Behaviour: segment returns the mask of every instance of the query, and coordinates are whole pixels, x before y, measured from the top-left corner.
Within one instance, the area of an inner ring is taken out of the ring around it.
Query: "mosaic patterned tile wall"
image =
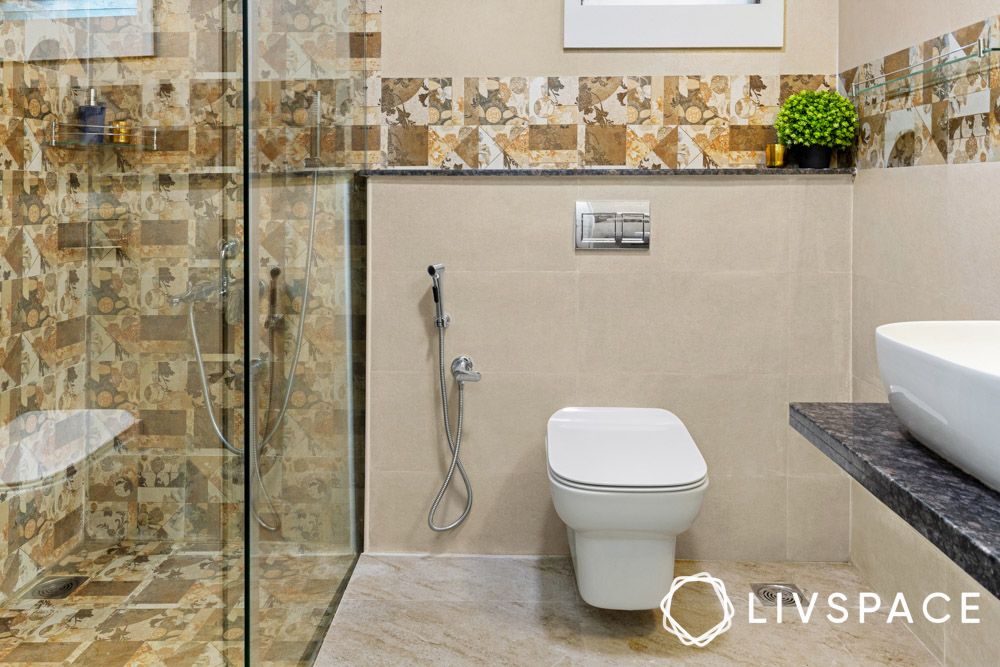
[[[39,116],[50,112],[52,98],[45,98],[55,77],[34,68],[20,68],[5,60],[0,71],[0,437],[3,448],[3,480],[13,482],[17,479],[17,462],[7,443],[18,435],[8,431],[15,416],[42,410],[83,408],[86,403],[86,331],[88,269],[87,251],[80,237],[86,190],[75,174],[31,169],[34,150],[25,129]],[[41,489],[0,492],[0,599],[36,576],[38,569],[58,559],[79,543],[84,509],[85,476],[78,470]]]
[[[216,0],[156,2],[157,54],[152,58],[18,62],[6,57],[0,65],[0,304],[0,427],[26,411],[62,407],[124,408],[143,420],[139,433],[105,456],[83,463],[66,483],[44,492],[0,495],[0,554],[3,558],[0,597],[19,587],[82,540],[167,539],[216,542],[242,529],[242,472],[237,457],[223,453],[206,417],[185,311],[169,304],[193,282],[218,281],[218,241],[224,236],[243,236],[241,3]],[[321,7],[290,1],[259,4],[260,39],[252,122],[258,137],[255,171],[274,174],[258,181],[266,246],[259,259],[287,262],[280,305],[293,332],[300,301],[304,255],[302,224],[309,202],[301,183],[287,189],[280,172],[310,164],[350,167],[364,163],[363,123],[364,13],[362,0],[332,0]],[[290,424],[270,448],[266,477],[283,515],[284,530],[272,541],[303,547],[344,548],[349,491],[328,479],[346,479],[346,381],[337,385],[317,369],[343,366],[347,343],[344,280],[317,280],[307,322],[309,341],[294,394]],[[216,303],[195,310],[215,405],[237,443],[242,429],[240,380],[243,335],[240,323],[223,321]],[[111,119],[159,129],[158,151],[65,148],[46,145],[51,121],[71,122],[92,81]],[[335,209],[333,198],[346,193],[341,178],[323,181],[316,272],[343,275],[344,229],[359,213]],[[18,24],[0,21],[0,49],[18,43]],[[322,91],[318,114],[312,92]]]
[[[1000,161],[1000,59],[996,53],[984,59],[976,57],[948,66],[943,70],[906,76],[926,69],[919,64],[929,60],[934,66],[945,61],[936,57],[953,52],[953,58],[971,55],[979,39],[1000,47],[1000,17],[993,17],[931,39],[842,73],[840,77],[841,91],[850,92],[856,82],[864,88],[898,78],[905,80],[862,93],[857,101],[861,120],[857,164],[862,169]]]
[[[788,96],[803,89],[835,89],[837,79],[831,75],[752,75],[529,77],[484,77],[455,82],[447,78],[381,78],[381,162],[386,167],[428,167],[444,169],[493,169],[619,167],[643,169],[757,168],[764,165],[764,146],[776,141],[773,124],[780,106]]]

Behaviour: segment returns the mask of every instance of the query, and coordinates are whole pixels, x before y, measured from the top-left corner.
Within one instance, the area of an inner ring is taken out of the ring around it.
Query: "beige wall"
[[[943,592],[957,603],[963,592],[978,593],[980,610],[976,615],[981,621],[979,625],[962,624],[955,619],[948,623],[936,625],[925,621],[919,613],[914,613],[916,624],[910,627],[930,650],[948,667],[995,667],[1000,650],[996,633],[1000,623],[1000,602],[921,535],[858,484],[852,483],[851,491],[853,508],[851,537],[853,562],[859,569],[864,580],[884,598],[902,592],[914,607],[930,593]]]
[[[555,0],[382,0],[383,77],[429,76],[551,75],[579,75],[746,73],[835,73],[836,67],[838,8],[833,0],[796,0],[787,3],[786,44],[783,49],[733,50],[563,50],[563,2]]]
[[[936,36],[1000,13],[1000,3],[996,0],[887,0],[839,0],[839,72],[895,52]]]
[[[986,164],[866,170],[858,174],[854,191],[854,300],[853,331],[854,387],[856,401],[885,400],[876,364],[874,330],[878,325],[896,321],[927,319],[994,319],[1000,317],[1000,294],[995,287],[1000,283],[1000,228],[996,221],[992,192],[1000,175],[1000,164]]]
[[[700,519],[678,546],[682,557],[772,560],[846,560],[848,551],[848,484],[841,472],[786,427],[788,400],[849,400],[850,180],[844,177],[813,179],[706,178],[702,179],[419,179],[402,177],[370,180],[368,551],[389,552],[565,553],[565,532],[550,503],[544,448],[545,422],[554,411],[569,404],[667,407],[685,420],[709,464],[712,484]],[[455,320],[448,332],[446,361],[461,353],[472,355],[485,378],[468,388],[464,459],[476,490],[476,504],[467,524],[452,534],[436,535],[425,526],[426,511],[447,466],[436,383],[437,350],[426,264],[445,262],[447,306]],[[650,199],[654,219],[650,253],[575,253],[571,223],[576,199]]]

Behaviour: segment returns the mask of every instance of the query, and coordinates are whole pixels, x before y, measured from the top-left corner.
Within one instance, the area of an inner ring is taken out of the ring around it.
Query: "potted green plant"
[[[858,124],[857,112],[851,102],[834,91],[810,91],[800,92],[789,97],[780,110],[775,125],[779,140],[791,149],[800,167],[809,168],[829,168],[833,150],[850,148],[855,142]]]

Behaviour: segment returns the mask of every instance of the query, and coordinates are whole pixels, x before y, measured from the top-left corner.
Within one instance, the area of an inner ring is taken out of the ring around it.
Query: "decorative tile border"
[[[371,153],[369,164],[378,168],[493,169],[568,169],[583,168],[686,169],[758,168],[764,165],[764,147],[777,139],[772,126],[782,101],[799,90],[835,88],[835,77],[826,75],[644,76],[483,77],[463,79],[461,87],[450,78],[379,78],[380,115],[379,150]]]
[[[888,168],[1000,161],[1000,56],[991,53],[985,60],[973,59],[950,66],[946,77],[935,72],[918,74],[908,80],[909,85],[896,84],[862,94],[856,102],[861,120],[857,162],[859,169]],[[882,78],[888,73],[923,70],[922,63],[941,54],[954,53],[981,39],[1000,46],[1000,16],[995,16],[934,38],[843,72],[840,76],[840,91],[847,94],[856,82]],[[972,46],[965,53],[972,54]]]

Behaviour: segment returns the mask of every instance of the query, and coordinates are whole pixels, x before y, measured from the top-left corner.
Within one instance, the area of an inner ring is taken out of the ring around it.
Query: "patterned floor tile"
[[[55,575],[82,575],[89,579],[65,600],[15,599],[0,608],[0,667],[51,664],[102,667],[206,667],[240,665],[244,663],[243,554],[230,546],[213,544],[127,541],[115,544],[84,544],[37,578]],[[353,557],[325,554],[271,553],[255,558],[252,568],[258,587],[254,653],[262,665],[305,665],[318,647],[318,635],[330,620],[330,605],[353,564]]]

